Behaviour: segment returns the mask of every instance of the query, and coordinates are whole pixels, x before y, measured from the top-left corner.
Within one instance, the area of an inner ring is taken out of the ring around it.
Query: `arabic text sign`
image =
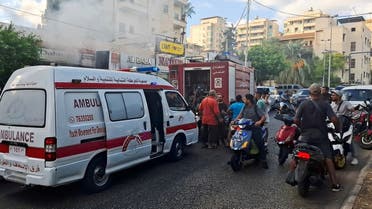
[[[184,55],[184,45],[182,44],[166,41],[160,41],[159,46],[160,52],[169,54],[178,55]]]

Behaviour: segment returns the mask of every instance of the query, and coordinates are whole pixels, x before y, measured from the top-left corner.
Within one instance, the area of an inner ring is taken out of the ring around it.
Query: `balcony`
[[[174,5],[181,6],[183,6],[187,4],[187,0],[174,0]]]
[[[175,14],[174,16],[173,23],[175,28],[186,28],[186,22],[184,18],[179,14]]]
[[[147,10],[147,5],[143,5],[135,3],[125,2],[120,2],[118,5],[119,9],[120,7],[119,11],[123,13],[129,13],[141,15],[147,15],[148,11]]]

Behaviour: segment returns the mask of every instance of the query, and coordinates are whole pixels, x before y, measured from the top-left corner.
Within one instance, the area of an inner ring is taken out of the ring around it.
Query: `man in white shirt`
[[[342,100],[342,92],[338,90],[335,90],[331,92],[331,99],[332,101],[331,106],[333,110],[337,116],[342,116],[342,115],[350,117],[352,112],[355,110],[353,106],[350,102]],[[358,164],[358,160],[356,156],[354,144],[352,139],[350,148],[351,150],[352,158],[351,165],[356,165]]]

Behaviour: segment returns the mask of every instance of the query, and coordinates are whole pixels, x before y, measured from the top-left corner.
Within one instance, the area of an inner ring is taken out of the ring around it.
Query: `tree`
[[[280,73],[278,80],[281,83],[289,83],[300,84],[304,86],[309,85],[309,78],[312,72],[311,66],[312,60],[313,62],[312,55],[312,50],[308,47],[306,47],[302,41],[296,41],[294,42],[289,42],[285,45],[286,49],[285,51],[287,60],[291,67],[284,71]]]
[[[343,55],[339,53],[333,53],[331,59],[331,86],[338,85],[342,79],[337,76],[342,69],[344,69],[346,62],[346,57]],[[319,57],[314,58],[314,67],[313,65],[314,70],[313,74],[313,78],[318,78],[319,83],[321,79],[322,81],[323,73],[325,78],[325,83],[327,83],[328,77],[329,56],[329,54],[325,54],[322,59],[318,58]]]
[[[195,15],[195,11],[194,8],[191,3],[191,2],[188,1],[185,7],[184,6],[184,11],[182,16],[183,20],[186,20],[186,16],[187,17],[191,18],[194,13]]]
[[[27,65],[34,65],[40,63],[41,50],[40,45],[41,41],[38,37],[33,34],[26,35],[22,32],[16,31],[14,25],[10,24],[9,26],[0,26],[0,85],[4,86],[6,82],[10,76],[15,70],[23,67]]]
[[[265,41],[260,45],[255,46],[250,49],[248,55],[251,62],[256,71],[255,70],[256,82],[261,83],[262,81],[272,79],[279,75],[280,72],[289,67],[286,61],[284,51],[278,39],[271,39]],[[239,56],[244,60],[244,53]]]

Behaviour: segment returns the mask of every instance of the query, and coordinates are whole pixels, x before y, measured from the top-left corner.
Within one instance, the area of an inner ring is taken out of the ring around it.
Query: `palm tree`
[[[281,72],[279,76],[278,81],[282,83],[289,83],[300,84],[303,86],[307,85],[306,81],[311,73],[311,69],[309,64],[312,59],[312,52],[310,48],[305,47],[303,42],[300,41],[290,42],[286,45],[286,51],[287,60],[292,68]]]
[[[186,17],[191,18],[193,14],[195,14],[194,6],[192,6],[191,2],[188,1],[185,7],[184,6],[184,11],[182,16],[182,20],[186,20]]]

